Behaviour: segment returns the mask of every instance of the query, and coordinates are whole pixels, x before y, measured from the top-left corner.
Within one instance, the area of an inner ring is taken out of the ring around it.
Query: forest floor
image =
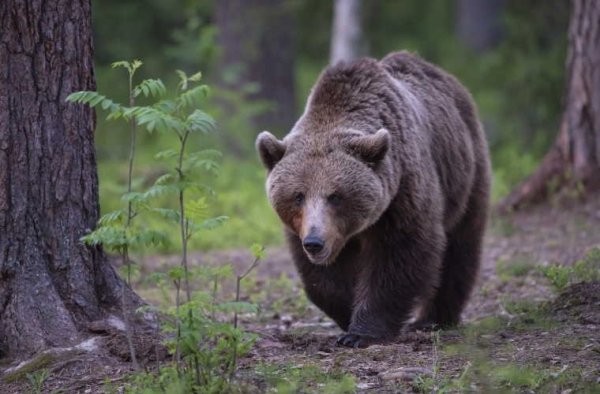
[[[457,328],[445,331],[408,333],[390,345],[375,345],[365,349],[350,349],[336,346],[336,338],[342,332],[315,307],[307,301],[285,248],[268,249],[266,257],[245,281],[242,290],[243,299],[259,304],[259,313],[242,317],[240,325],[257,336],[256,344],[240,361],[237,377],[243,392],[398,392],[497,391],[574,393],[600,391],[600,252],[593,249],[600,247],[600,198],[596,196],[584,202],[540,206],[521,213],[494,217],[487,232],[482,267],[477,287],[463,315],[463,323]],[[111,335],[100,338],[108,345],[95,352],[74,352],[75,356],[44,364],[21,378],[7,381],[6,369],[16,363],[0,365],[0,392],[62,392],[69,393],[122,392],[131,369],[126,348],[111,345]],[[216,264],[230,261],[240,272],[252,262],[251,253],[243,251],[225,251],[191,256],[197,264]],[[178,257],[148,256],[144,260],[142,274],[164,269],[178,263]],[[161,303],[158,290],[140,280],[136,285],[137,292],[151,302]],[[223,294],[230,296],[231,286],[224,286]],[[547,269],[554,264],[560,264],[563,268]]]

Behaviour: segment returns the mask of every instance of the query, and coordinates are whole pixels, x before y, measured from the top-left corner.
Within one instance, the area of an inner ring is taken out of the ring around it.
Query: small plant
[[[237,289],[235,301],[219,302],[216,295],[219,282],[234,276],[231,265],[216,267],[190,267],[188,248],[190,240],[205,230],[213,229],[226,221],[226,216],[212,217],[209,213],[209,200],[215,193],[202,182],[201,174],[214,173],[218,168],[217,159],[221,153],[210,149],[188,153],[189,140],[215,131],[215,121],[197,107],[208,92],[208,86],[200,84],[201,74],[197,73],[190,76],[178,70],[179,83],[175,97],[166,98],[167,89],[160,79],[147,79],[135,86],[132,79],[142,62],[115,62],[112,67],[124,67],[129,73],[129,106],[122,105],[96,92],[80,92],[70,95],[68,100],[100,107],[108,112],[108,120],[124,119],[130,126],[130,149],[127,184],[127,191],[122,197],[125,207],[105,215],[100,219],[97,229],[84,237],[83,242],[92,245],[102,244],[106,248],[120,254],[126,269],[125,273],[129,286],[134,269],[130,256],[132,250],[167,242],[166,234],[147,225],[146,217],[159,217],[177,226],[181,253],[181,263],[164,274],[155,273],[152,277],[167,296],[169,284],[175,287],[174,305],[158,310],[163,318],[162,328],[166,336],[165,344],[174,357],[174,362],[163,366],[157,365],[157,373],[144,372],[134,375],[128,388],[129,392],[230,392],[239,357],[247,353],[254,342],[255,337],[237,328],[237,315],[243,312],[257,312],[253,305],[240,301],[240,284],[263,256],[263,247],[253,246],[254,261],[242,275],[237,276]],[[145,191],[134,190],[133,179],[137,127],[172,136],[177,148],[159,152],[155,159],[167,162],[172,170],[162,175]],[[137,368],[129,316],[130,302],[123,295],[123,312],[132,361]],[[156,200],[162,196],[174,196],[177,204],[168,206],[156,206]],[[156,102],[148,105],[136,106],[136,98],[141,95]],[[157,312],[153,307],[145,306],[138,310]],[[200,285],[199,289],[192,288],[193,280]]]
[[[107,119],[115,120],[122,119],[130,124],[130,137],[127,184],[127,193],[122,196],[122,200],[126,203],[126,207],[103,215],[98,222],[98,229],[81,238],[87,245],[96,245],[101,244],[106,248],[119,254],[126,271],[126,282],[131,288],[131,278],[133,262],[130,257],[131,248],[139,247],[150,244],[164,242],[166,238],[164,234],[141,226],[134,227],[133,220],[145,206],[132,198],[133,169],[135,157],[136,146],[137,124],[142,121],[135,116],[133,109],[143,107],[135,107],[135,101],[140,94],[158,96],[166,91],[161,80],[144,80],[138,85],[134,87],[134,77],[137,70],[142,66],[142,62],[136,59],[132,62],[121,61],[113,63],[112,68],[124,68],[128,71],[129,101],[129,107],[123,106],[96,92],[88,91],[77,92],[67,96],[67,101],[86,104],[92,107],[100,105],[102,109],[110,111]],[[133,343],[130,311],[132,307],[131,302],[128,298],[126,288],[122,287],[122,311],[129,351],[134,368],[139,369],[138,363]]]
[[[572,266],[564,266],[559,264],[555,264],[539,268],[542,274],[548,279],[555,290],[560,291],[564,290],[568,285],[581,282],[590,282],[600,280],[600,248],[593,248],[584,258],[578,261]]]
[[[43,387],[45,382],[49,376],[49,371],[46,369],[41,369],[31,373],[29,373],[26,375],[30,385],[32,392],[38,394],[43,392]]]
[[[496,264],[496,271],[500,279],[504,282],[508,282],[512,278],[518,277],[522,277],[528,274],[531,269],[534,268],[532,264],[524,260],[518,259],[514,259],[510,260],[498,260]]]

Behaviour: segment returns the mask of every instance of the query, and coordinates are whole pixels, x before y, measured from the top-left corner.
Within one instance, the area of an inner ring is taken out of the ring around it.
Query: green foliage
[[[539,267],[543,275],[548,279],[555,290],[560,291],[564,290],[567,286],[575,283],[596,281],[600,280],[600,248],[593,248],[584,258],[578,261],[572,266],[565,266],[557,264]]]
[[[43,387],[45,382],[49,376],[49,371],[46,369],[41,369],[31,373],[29,373],[26,375],[29,382],[30,386],[32,392],[38,394],[43,392]]]
[[[256,307],[248,303],[236,301],[218,302],[212,292],[207,290],[198,290],[193,293],[191,301],[179,306],[170,306],[160,310],[166,318],[166,322],[162,327],[168,339],[165,343],[172,354],[180,353],[181,365],[171,365],[161,368],[161,374],[144,374],[135,377],[132,387],[132,392],[140,392],[151,388],[158,389],[162,387],[179,387],[180,392],[199,392],[214,393],[231,391],[233,382],[232,377],[237,367],[237,358],[246,355],[256,339],[255,335],[246,333],[226,320],[235,313],[256,313]],[[190,279],[194,279],[199,285],[199,289],[210,289],[213,282],[222,282],[234,275],[231,265],[217,267],[199,267],[189,272]],[[170,283],[184,279],[185,272],[182,266],[172,268],[164,273],[154,273],[153,280],[160,286],[166,286]],[[199,380],[195,380],[196,368],[199,372]]]
[[[356,384],[355,379],[352,375],[337,371],[324,372],[320,366],[311,364],[297,365],[285,364],[281,365],[259,364],[256,369],[256,375],[266,382],[269,387],[274,387],[268,392],[285,393],[330,393],[334,394],[353,393],[356,391]]]
[[[182,258],[180,266],[172,267],[165,273],[153,273],[152,279],[170,300],[166,288],[171,284],[175,289],[175,305],[170,304],[159,311],[165,318],[161,327],[166,337],[165,345],[174,357],[174,362],[161,368],[157,373],[143,373],[134,375],[128,390],[132,392],[162,392],[166,387],[169,392],[197,392],[216,393],[232,391],[238,358],[248,352],[255,340],[254,336],[246,333],[237,327],[238,313],[257,313],[255,305],[240,301],[240,283],[264,255],[264,247],[255,245],[251,249],[255,258],[244,274],[237,276],[236,300],[217,302],[216,295],[218,283],[234,274],[230,266],[214,268],[202,266],[190,270],[188,263],[188,244],[191,239],[222,224],[227,217],[211,215],[210,205],[216,195],[211,188],[202,182],[201,175],[217,173],[220,152],[209,148],[188,153],[189,140],[205,137],[216,130],[214,119],[196,107],[208,93],[208,87],[200,85],[201,73],[190,75],[178,70],[178,92],[174,97],[166,98],[168,91],[159,79],[147,79],[134,86],[133,77],[141,62],[114,62],[113,67],[125,68],[129,74],[130,97],[128,106],[123,105],[95,92],[78,92],[69,96],[67,100],[93,107],[98,106],[108,111],[108,120],[126,120],[130,126],[130,152],[126,192],[122,192],[121,203],[126,205],[102,216],[96,229],[81,239],[89,245],[100,245],[121,254],[129,283],[137,268],[129,258],[129,250],[140,250],[153,245],[166,245],[175,239],[167,237],[167,231],[148,226],[149,218],[158,218],[168,226],[176,225]],[[156,132],[166,135],[177,142],[176,148],[161,151],[155,157],[172,170],[163,170],[145,190],[141,190],[143,183],[133,179],[137,127],[145,128],[149,134]],[[127,303],[123,295],[123,311],[133,364],[137,364],[129,327]],[[192,292],[190,281],[205,280],[210,284]],[[136,96],[157,100],[146,105],[135,105]],[[157,206],[157,201],[174,200],[176,204],[169,206]],[[212,292],[201,289],[212,288]]]
[[[533,264],[525,260],[519,259],[512,259],[510,260],[498,260],[496,264],[496,271],[501,281],[507,282],[513,278],[522,277],[528,274],[533,268]]]

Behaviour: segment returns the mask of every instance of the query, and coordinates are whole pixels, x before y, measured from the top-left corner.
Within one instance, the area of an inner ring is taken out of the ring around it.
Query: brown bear
[[[310,93],[305,111],[288,135],[281,141],[268,132],[261,132],[256,141],[258,153],[268,172],[266,187],[270,202],[284,224],[287,241],[309,299],[334,320],[347,333],[338,339],[339,344],[356,348],[391,340],[405,328],[437,325],[441,327],[456,324],[473,287],[479,267],[483,236],[489,206],[490,168],[487,143],[472,100],[465,88],[451,75],[411,53],[398,51],[379,61],[368,58],[336,65],[325,70]]]

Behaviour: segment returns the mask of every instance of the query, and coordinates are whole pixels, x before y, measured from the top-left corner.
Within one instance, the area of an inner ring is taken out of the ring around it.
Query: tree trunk
[[[459,39],[465,46],[478,53],[482,53],[494,47],[501,41],[504,34],[504,30],[502,20],[505,0],[458,0],[456,3],[456,32]]]
[[[516,188],[501,204],[502,209],[516,209],[526,204],[543,200],[548,194],[550,187],[582,185],[588,189],[597,188],[600,184],[600,3],[596,0],[573,0],[568,36],[568,50],[566,63],[567,73],[567,80],[565,98],[565,106],[558,136],[554,144],[543,160],[537,171]]]
[[[334,5],[330,58],[330,64],[335,64],[341,61],[351,61],[359,57],[363,54],[363,39],[361,17],[361,0],[335,0]]]
[[[65,98],[74,91],[95,89],[91,32],[90,0],[67,1],[19,0],[1,0],[0,5],[0,345],[1,355],[25,355],[53,346],[66,346],[80,340],[86,323],[104,317],[109,310],[119,314],[121,289],[124,284],[107,261],[101,249],[84,246],[78,239],[95,227],[99,214],[97,173],[93,137],[95,118],[93,111],[85,106],[66,103]],[[139,302],[138,298],[131,292],[133,299]]]
[[[257,130],[269,129],[280,135],[284,134],[292,127],[296,117],[295,75],[295,22],[293,2],[286,0],[219,0],[215,6],[215,19],[218,29],[218,44],[222,51],[220,73],[224,70],[233,71],[237,74],[236,81],[227,83],[231,87],[235,88],[250,82],[259,84],[260,89],[252,98],[266,100],[272,105],[272,109],[254,118],[253,125]]]

